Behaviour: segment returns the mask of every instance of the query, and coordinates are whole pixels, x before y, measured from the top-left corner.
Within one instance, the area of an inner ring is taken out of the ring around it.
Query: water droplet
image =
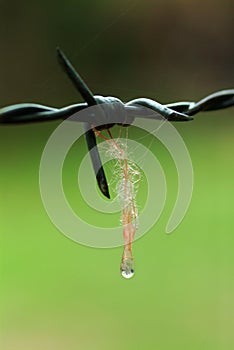
[[[123,260],[122,260],[120,268],[121,274],[124,278],[129,279],[133,277],[135,273],[134,264],[134,260],[132,259],[125,259]]]

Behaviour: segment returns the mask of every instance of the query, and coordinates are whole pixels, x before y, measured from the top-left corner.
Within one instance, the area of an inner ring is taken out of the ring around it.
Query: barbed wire
[[[116,124],[127,126],[132,124],[135,118],[164,119],[174,122],[182,122],[192,120],[194,115],[201,112],[212,111],[234,106],[234,89],[223,90],[211,94],[202,99],[197,102],[192,101],[178,102],[167,104],[162,104],[149,98],[138,98],[125,103],[115,97],[111,97],[95,96],[88,87],[66,57],[58,47],[57,52],[58,59],[61,66],[81,95],[84,98],[85,102],[58,108],[32,103],[23,103],[5,107],[0,109],[0,124],[22,124],[34,122],[41,122],[61,119],[62,120],[67,119],[84,123],[85,135],[93,166],[96,176],[99,188],[106,197],[110,198],[107,181],[97,147],[96,139],[94,129],[102,130],[110,128]],[[95,114],[91,113],[77,113],[87,108],[94,105],[98,106]]]
[[[197,102],[191,101],[184,101],[167,104],[161,104],[151,99],[145,98],[138,98],[125,103],[117,98],[113,97],[93,96],[96,104],[111,104],[110,113],[106,115],[104,120],[103,129],[108,125],[112,123],[115,118],[113,116],[116,111],[114,109],[118,108],[117,113],[121,112],[125,115],[125,118],[119,114],[120,124],[131,124],[135,118],[146,118],[155,119],[164,117],[166,119],[173,122],[182,121],[188,121],[193,120],[192,116],[201,112],[218,110],[233,106],[234,106],[234,89],[229,89],[216,92],[209,95]],[[16,124],[32,122],[39,122],[55,120],[63,120],[85,109],[89,106],[89,103],[83,103],[75,104],[60,108],[56,108],[48,106],[32,103],[23,103],[0,108],[0,124]],[[96,119],[93,115],[81,116],[73,120],[81,122],[87,122],[95,124]],[[149,108],[148,112],[144,107]],[[100,124],[100,119],[97,123]]]

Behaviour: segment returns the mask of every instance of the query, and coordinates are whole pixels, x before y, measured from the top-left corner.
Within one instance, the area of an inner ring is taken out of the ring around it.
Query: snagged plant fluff
[[[124,248],[120,268],[122,276],[126,278],[131,278],[134,274],[134,260],[132,252],[132,245],[138,225],[138,211],[136,202],[136,198],[140,182],[141,174],[140,170],[134,162],[130,160],[130,156],[128,153],[127,141],[128,137],[128,131],[125,127],[126,133],[124,140],[119,138],[113,139],[112,135],[108,129],[107,131],[110,138],[108,138],[96,130],[96,134],[106,141],[100,145],[103,145],[107,156],[111,159],[116,159],[112,172],[112,177],[111,184],[116,184],[115,189],[116,195],[122,209],[121,222],[123,228]]]

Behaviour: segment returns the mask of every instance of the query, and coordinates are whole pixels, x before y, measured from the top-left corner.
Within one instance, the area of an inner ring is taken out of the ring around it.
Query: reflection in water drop
[[[120,268],[121,272],[121,274],[124,278],[129,279],[133,277],[135,272],[134,269],[134,262],[133,258],[130,259],[122,260]]]

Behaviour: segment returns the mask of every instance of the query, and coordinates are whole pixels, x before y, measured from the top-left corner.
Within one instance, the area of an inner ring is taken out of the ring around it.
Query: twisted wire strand
[[[0,109],[0,124],[21,124],[35,122],[40,122],[71,118],[68,120],[83,122],[84,126],[86,141],[92,162],[98,185],[102,193],[108,198],[110,198],[108,186],[106,178],[97,146],[95,134],[93,129],[96,122],[98,125],[97,130],[108,129],[116,124],[116,115],[119,115],[119,124],[124,126],[129,125],[137,118],[161,119],[163,118],[173,122],[193,120],[193,115],[201,112],[221,109],[234,106],[234,89],[224,90],[213,93],[196,102],[176,102],[164,105],[151,99],[143,98],[138,98],[125,103],[114,97],[110,97],[94,96],[93,94],[67,58],[61,50],[57,47],[57,57],[60,65],[86,102],[71,105],[60,108],[56,108],[33,103],[23,103],[5,107]],[[94,104],[98,106],[97,111],[97,115],[90,114],[76,114],[81,111]]]
[[[193,119],[192,116],[201,112],[218,110],[234,106],[234,89],[224,90],[213,93],[200,100],[197,102],[176,102],[164,105],[151,99],[143,98],[135,99],[123,104],[127,115],[126,125],[128,124],[130,118],[138,118],[136,117],[155,119],[164,117],[166,119],[173,122],[182,121],[188,121]],[[55,120],[63,120],[90,106],[86,103],[80,103],[58,108],[31,103],[24,103],[0,108],[0,124],[16,124],[34,122],[39,122]],[[86,122],[93,124],[95,120],[93,115],[87,116],[76,116],[75,121]],[[103,97],[101,103],[108,104],[114,104],[116,99],[114,98],[114,102],[110,101],[108,97]],[[110,118],[103,121],[103,125],[107,125],[113,122]],[[95,100],[99,98],[99,96],[94,96]]]

